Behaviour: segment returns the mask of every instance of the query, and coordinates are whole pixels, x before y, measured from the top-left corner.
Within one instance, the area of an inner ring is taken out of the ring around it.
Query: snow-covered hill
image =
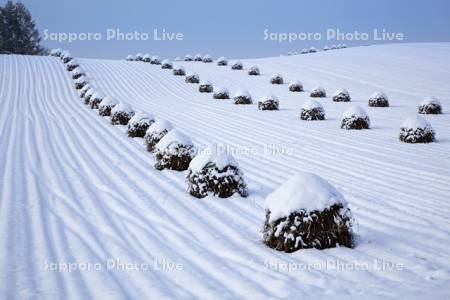
[[[63,64],[57,58],[0,55],[0,206],[0,296],[20,298],[125,298],[267,298],[359,297],[412,298],[450,297],[450,102],[450,44],[403,44],[352,48],[297,56],[244,60],[244,71],[238,71],[211,63],[179,62],[187,71],[197,72],[202,80],[210,80],[214,86],[227,86],[232,96],[239,88],[248,90],[256,102],[260,96],[272,93],[280,100],[280,111],[259,111],[256,104],[244,106],[233,105],[231,100],[213,100],[211,94],[200,94],[196,84],[186,84],[183,78],[149,63],[106,60],[80,59],[81,64],[94,85],[104,94],[129,103],[136,110],[144,110],[169,121],[201,148],[213,142],[229,145],[245,174],[249,187],[249,197],[195,199],[186,192],[185,172],[155,171],[153,156],[145,150],[142,139],[127,138],[124,127],[115,126],[82,103]],[[264,198],[294,173],[301,170],[315,173],[327,179],[344,194],[357,222],[358,241],[355,249],[302,250],[288,255],[262,245],[260,231],[265,217]],[[329,97],[320,99],[328,118],[324,121],[307,122],[299,119],[300,108],[309,98],[309,91],[316,85],[323,86],[330,97],[337,88],[348,88],[353,102],[365,108],[371,120],[371,130],[351,131],[339,129],[340,115],[353,103],[335,103]],[[416,114],[418,103],[427,95],[439,97],[445,114],[426,117],[437,133],[437,143],[406,145],[398,141],[399,127],[403,120]],[[307,92],[291,93],[286,85],[271,85],[268,80],[273,73],[281,73],[286,81],[301,80]],[[386,92],[392,105],[388,108],[368,108],[367,99],[376,91]],[[259,65],[262,76],[248,76],[246,69],[252,65]]]

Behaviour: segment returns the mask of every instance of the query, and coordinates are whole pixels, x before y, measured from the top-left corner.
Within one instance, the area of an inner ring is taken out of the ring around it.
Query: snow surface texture
[[[0,298],[107,299],[139,298],[312,299],[322,298],[413,299],[448,299],[450,295],[450,237],[448,196],[450,192],[450,113],[426,117],[439,135],[438,143],[411,145],[398,141],[399,126],[406,118],[416,115],[418,104],[431,90],[445,108],[450,107],[449,94],[450,44],[404,44],[350,48],[305,55],[243,60],[245,71],[240,72],[212,64],[177,62],[218,86],[228,87],[231,96],[239,89],[246,89],[257,98],[273,92],[282,102],[283,109],[269,114],[257,110],[256,105],[235,106],[232,100],[214,101],[210,94],[200,94],[196,87],[184,83],[183,79],[150,64],[111,60],[79,59],[84,71],[95,80],[95,87],[114,99],[130,103],[134,109],[152,112],[157,119],[166,119],[191,138],[196,146],[203,148],[212,143],[220,143],[241,151],[233,155],[244,172],[249,190],[249,198],[195,199],[186,192],[185,173],[153,170],[154,156],[145,150],[140,140],[127,138],[125,126],[111,126],[109,118],[103,118],[82,104],[65,67],[54,57],[0,55],[0,130],[2,138],[0,145],[0,204]],[[312,172],[324,178],[344,194],[356,222],[355,230],[359,237],[355,249],[302,250],[291,254],[278,252],[262,244],[260,230],[265,218],[264,198],[300,170]],[[337,103],[328,98],[319,100],[327,112],[327,121],[303,122],[298,118],[300,106],[309,99],[309,93],[315,85],[323,85],[329,92],[345,86],[352,93],[353,102],[366,108],[372,120],[372,130],[348,131],[339,128],[340,116],[351,103]],[[134,271],[106,270],[73,272],[44,270],[45,262],[104,262],[107,258],[129,263],[153,263],[156,259],[184,265],[181,271],[146,270]],[[286,85],[270,85],[269,75],[280,72],[288,82],[297,79],[303,81],[305,93],[290,93]],[[375,91],[384,91],[395,104],[386,109],[366,107],[368,96]],[[332,267],[314,268],[311,264],[326,265],[328,260],[353,266],[369,265],[368,270],[340,270]],[[263,72],[261,76],[247,76],[250,65],[259,65]]]

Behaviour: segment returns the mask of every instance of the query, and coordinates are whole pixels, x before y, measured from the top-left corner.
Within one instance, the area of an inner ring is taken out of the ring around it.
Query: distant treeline
[[[30,13],[23,3],[19,2],[15,3],[8,1],[4,6],[0,6],[0,53],[5,54],[17,54],[40,55],[47,54],[47,50],[39,45],[41,39],[38,31]]]

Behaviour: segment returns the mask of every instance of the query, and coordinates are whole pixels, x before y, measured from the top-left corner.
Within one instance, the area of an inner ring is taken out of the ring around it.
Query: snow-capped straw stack
[[[213,62],[213,61],[212,57],[208,54],[204,56],[202,60],[204,63],[209,63]]]
[[[347,102],[351,101],[351,98],[349,92],[345,89],[338,89],[333,95],[332,101],[333,100],[335,102]]]
[[[77,67],[71,71],[71,75],[73,80],[75,80],[82,76],[85,76],[84,70],[83,72],[80,67]]]
[[[51,50],[49,55],[52,56],[56,57],[60,57],[62,52],[62,49],[60,48],[56,48],[58,49],[53,49]]]
[[[148,129],[155,121],[155,119],[153,115],[145,112],[138,112],[129,120],[128,125],[127,133],[129,137],[144,137]]]
[[[88,90],[93,88],[92,87],[88,82],[87,84],[83,86],[84,87],[80,89],[79,92],[80,98],[85,98],[85,96]]]
[[[389,107],[389,100],[387,96],[384,93],[380,92],[376,92],[369,97],[368,104],[369,107]]]
[[[83,88],[88,82],[87,83],[87,78],[85,76],[81,76],[75,80],[75,89],[79,90]]]
[[[219,57],[217,61],[217,65],[220,66],[225,66],[229,63],[228,62],[226,58],[222,56],[223,57]]]
[[[236,61],[231,65],[231,69],[236,70],[241,70],[243,69],[243,65],[242,62],[238,61]]]
[[[150,63],[152,64],[159,65],[161,64],[160,60],[158,56],[155,55],[151,58]]]
[[[222,198],[226,198],[231,196],[236,193],[243,197],[248,196],[247,187],[238,164],[232,156],[226,152],[226,148],[222,146],[212,145],[202,151],[193,159],[189,165],[187,179],[189,192],[193,197],[201,198],[205,197],[209,194]]]
[[[151,55],[147,53],[143,56],[142,60],[143,62],[150,63],[151,61]]]
[[[260,73],[259,67],[255,66],[253,66],[249,68],[248,75],[256,76],[261,74]]]
[[[303,89],[303,85],[300,81],[296,80],[291,82],[290,81],[289,87],[289,91],[294,92],[301,92],[305,89]]]
[[[400,141],[407,143],[429,143],[435,141],[435,132],[430,124],[427,120],[420,116],[416,116],[405,120],[400,127],[400,133],[399,137]]]
[[[323,107],[320,102],[312,99],[303,104],[303,105],[300,112],[300,119],[309,121],[316,120],[324,120],[325,118],[325,112]]]
[[[310,97],[317,98],[321,98],[326,97],[326,92],[324,88],[320,86],[317,86],[312,89],[310,93]]]
[[[85,92],[84,97],[84,104],[88,105],[90,100],[90,99],[95,92],[96,91],[95,89],[91,87],[92,88],[90,88]]]
[[[281,74],[277,73],[275,74],[273,74],[270,79],[270,83],[273,84],[283,84],[284,82],[284,80]]]
[[[441,114],[442,112],[442,107],[440,101],[435,97],[425,97],[420,103],[418,107],[418,113],[423,114]]]
[[[199,92],[204,93],[209,93],[213,92],[213,86],[211,82],[207,80],[208,81],[202,81],[199,86]]]
[[[145,142],[147,150],[147,151],[152,152],[155,150],[156,145],[169,131],[173,129],[173,127],[170,122],[162,119],[158,119],[148,128],[144,137]]]
[[[64,51],[62,52],[60,57],[63,63],[66,64],[72,60],[73,58],[69,51]]]
[[[91,109],[98,109],[99,104],[101,103],[104,98],[105,97],[103,93],[97,91],[91,96],[89,101],[89,105]]]
[[[200,53],[197,53],[194,57],[194,59],[192,60],[199,62],[197,61],[202,61],[203,57]]]
[[[347,109],[343,114],[341,120],[341,128],[344,129],[369,129],[370,127],[370,120],[368,115],[364,109],[357,105],[353,105]]]
[[[67,72],[68,70],[69,72],[74,70],[74,69],[79,67],[79,63],[78,60],[74,59],[71,59],[66,65]]]
[[[103,99],[100,103],[98,112],[100,116],[110,116],[112,108],[117,104],[118,104],[118,101],[111,97],[107,96],[103,98]]]
[[[235,104],[252,104],[252,100],[251,96],[249,92],[245,90],[240,90],[234,95],[233,99]]]
[[[261,110],[278,110],[279,108],[279,102],[278,98],[274,95],[273,94],[269,94],[261,97],[258,102],[258,109]]]
[[[186,73],[185,82],[188,83],[198,83],[200,82],[200,78],[198,74],[194,73],[188,73],[187,75]]]
[[[134,115],[135,113],[130,105],[126,103],[122,102],[120,102],[114,106],[111,111],[111,124],[114,125],[127,125],[129,121]]]
[[[291,178],[268,196],[265,201],[266,213],[266,218],[263,228],[263,241],[266,245],[279,251],[292,252],[306,248],[313,248],[322,249],[340,246],[354,247],[354,239],[352,229],[352,216],[344,197],[340,192],[324,179],[312,173],[301,172]]]
[[[184,67],[180,66],[174,66],[173,69],[173,74],[177,76],[183,76],[185,75],[185,71]]]
[[[168,133],[156,144],[154,152],[156,161],[155,164],[155,168],[158,170],[169,169],[178,171],[182,171],[187,170],[191,161],[195,155],[195,148],[191,140],[186,135],[175,129]]]
[[[172,62],[171,62],[167,59],[166,59],[162,61],[161,64],[161,68],[164,69],[172,69]]]
[[[228,99],[230,98],[228,89],[224,87],[217,87],[219,88],[214,88],[213,97],[215,99]]]

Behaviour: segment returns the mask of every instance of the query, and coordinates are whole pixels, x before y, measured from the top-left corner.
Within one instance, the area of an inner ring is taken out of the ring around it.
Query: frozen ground
[[[382,298],[449,298],[450,291],[450,44],[404,44],[353,48],[305,55],[242,61],[245,69],[254,63],[260,67],[263,76],[256,77],[213,64],[182,62],[187,72],[196,71],[202,79],[229,88],[231,96],[239,89],[247,89],[256,101],[262,95],[274,93],[280,101],[280,111],[257,111],[257,105],[236,106],[229,100],[213,100],[211,94],[199,94],[197,85],[184,83],[184,79],[154,65],[138,62],[80,59],[82,66],[102,92],[169,121],[201,147],[213,142],[227,144],[239,153],[234,155],[244,172],[250,189],[250,197],[225,199],[207,198],[200,200],[188,196],[183,173],[153,170],[153,156],[144,149],[142,139],[128,139],[124,127],[116,127],[81,103],[68,73],[57,58],[0,55],[0,298],[197,298],[346,298],[351,297]],[[357,221],[358,242],[355,249],[304,250],[289,254],[274,251],[261,243],[260,230],[264,220],[263,198],[298,170],[313,172],[327,179],[344,194]],[[337,88],[348,88],[354,102],[365,108],[371,118],[372,130],[346,131],[339,128],[340,114],[353,103],[333,103],[329,97],[319,100],[325,108],[327,121],[299,121],[300,106],[309,99],[308,93],[289,93],[286,84],[279,86],[268,84],[272,73],[281,73],[287,81],[297,79],[302,81],[307,91],[317,85],[325,87],[330,97]],[[398,142],[399,126],[405,118],[415,116],[417,104],[427,95],[438,96],[444,108],[444,115],[426,117],[438,134],[438,142],[426,145],[409,145]],[[367,108],[367,98],[376,91],[384,91],[390,98],[391,108]],[[123,270],[114,260],[135,265],[135,270]],[[61,269],[71,262],[71,268],[91,268],[68,271]]]

